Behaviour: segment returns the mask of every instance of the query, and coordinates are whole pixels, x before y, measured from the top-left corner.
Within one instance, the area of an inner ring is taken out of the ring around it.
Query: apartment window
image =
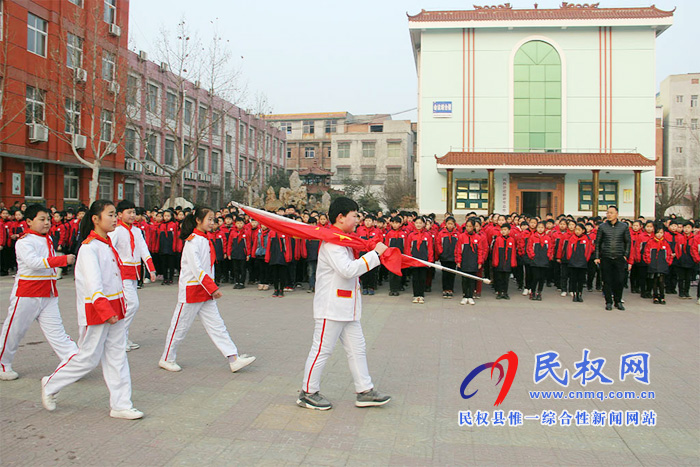
[[[683,152],[683,147],[678,146],[678,147],[675,148],[675,152],[678,154],[682,154]]]
[[[326,120],[325,123],[325,133],[327,134],[332,133],[336,133],[337,125],[337,121],[335,120]]]
[[[240,179],[244,179],[245,177],[245,172],[246,164],[245,159],[241,158],[239,159],[238,174],[238,178]]]
[[[25,197],[30,198],[43,198],[43,179],[44,175],[43,170],[43,166],[41,163],[27,162],[25,165]]]
[[[114,24],[116,20],[116,0],[105,0],[104,5],[104,21],[107,23]]]
[[[198,117],[199,127],[200,131],[202,131],[206,128],[207,124],[207,108],[200,105],[199,110]]]
[[[35,88],[27,85],[26,92],[26,123],[41,123],[45,121],[45,108],[44,91]]]
[[[205,204],[207,201],[207,192],[206,190],[202,188],[198,188],[197,191],[197,201],[196,199],[197,204]]]
[[[676,103],[683,103],[683,95],[676,95]]]
[[[363,142],[362,145],[363,157],[371,158],[375,157],[375,152],[376,146],[375,142]]]
[[[231,191],[232,183],[232,173],[227,171],[226,170],[224,177],[224,189],[225,193],[229,193]]]
[[[81,67],[82,63],[82,58],[83,50],[82,52],[83,40],[78,36],[67,32],[67,68],[74,68]]]
[[[185,124],[190,125],[192,121],[193,115],[193,102],[188,100],[186,100],[184,106],[184,116]]]
[[[108,173],[106,174],[101,173],[98,179],[99,195],[99,199],[113,199],[113,175]]]
[[[64,171],[64,194],[63,192],[64,199],[71,200],[78,200],[79,176],[79,169],[75,168],[65,168]]]
[[[306,134],[314,134],[314,122],[313,120],[309,120],[307,121],[303,121],[303,133]]]
[[[226,138],[226,146],[225,144],[226,153],[232,153],[233,139],[231,135],[227,133]]]
[[[218,136],[219,132],[219,127],[220,129],[219,122],[221,115],[218,113],[214,112],[212,115],[212,131],[213,135]]]
[[[248,166],[248,170],[247,175],[251,181],[255,176],[256,175],[255,170],[255,166],[254,162],[250,161],[249,160]]]
[[[372,167],[363,167],[361,170],[362,182],[366,184],[371,184],[374,182],[376,175],[376,168]]]
[[[155,114],[157,112],[158,100],[158,86],[154,85],[155,84],[147,83],[147,89],[146,110],[150,112]]]
[[[304,151],[305,157],[306,158],[314,158],[315,156],[315,148],[313,147],[305,147]]]
[[[370,125],[370,132],[383,132],[383,125],[381,124],[378,124],[374,125]]]
[[[175,152],[175,141],[171,139],[166,138],[165,141],[164,164],[170,166],[174,166]]]
[[[698,107],[698,95],[691,95],[690,107],[692,108],[694,107]]]
[[[157,150],[158,145],[157,142],[157,135],[152,133],[147,136],[147,150],[146,159],[149,160],[154,161],[158,160],[157,155],[158,157]]]
[[[350,156],[350,143],[348,142],[344,142],[342,143],[338,143],[338,158],[349,158]]]
[[[683,127],[684,124],[684,120],[681,118],[677,118],[676,121],[676,126],[679,127]]]
[[[610,205],[618,205],[618,199],[617,195],[618,189],[618,181],[605,180],[599,182],[599,192],[598,197],[599,211],[606,211]],[[579,211],[592,211],[592,203],[594,202],[592,194],[592,181],[579,181]]]
[[[348,167],[337,167],[336,170],[336,178],[341,181],[350,178],[350,168]]]
[[[291,134],[292,132],[292,122],[280,122],[280,130],[285,133],[287,134]]]
[[[387,149],[388,153],[388,157],[400,157],[401,155],[401,142],[388,142]]]
[[[136,150],[136,139],[137,135],[135,130],[131,128],[127,128],[125,131],[125,150],[126,156],[132,158],[139,159],[138,154]]]
[[[245,145],[246,128],[246,125],[242,123],[239,126],[239,144]]]
[[[28,12],[27,50],[43,57],[46,57],[48,22]]]
[[[166,96],[166,118],[173,120],[175,119],[177,111],[177,95],[169,90]]]
[[[399,167],[390,167],[388,168],[387,169],[387,174],[386,178],[387,182],[394,183],[398,183],[401,179],[401,173],[402,169]]]
[[[698,128],[698,119],[691,119],[691,121],[690,128],[693,130],[697,130]]]
[[[488,203],[488,181],[485,179],[467,179],[463,180],[457,180],[455,186],[456,197],[455,204],[455,209],[487,209]]]
[[[255,132],[254,128],[249,128],[248,135],[248,145],[251,149],[255,147]]]
[[[69,98],[65,98],[65,124],[64,133],[77,134],[80,132],[80,103]]]
[[[82,7],[83,5],[83,1],[81,0],[69,0],[69,2],[74,4],[79,7]]]
[[[133,183],[125,183],[124,186],[124,199],[127,200],[131,201],[135,203],[136,189],[136,185]]]
[[[200,172],[206,172],[206,149],[204,148],[198,148],[197,153],[197,170]]]
[[[332,148],[333,147],[329,146],[327,148],[327,157],[330,158],[332,154]]]
[[[115,77],[115,54],[105,51],[103,54],[102,65],[102,78],[107,81],[112,81]]]
[[[112,139],[113,121],[113,112],[106,110],[102,110],[101,119],[101,140],[109,143]]]
[[[292,155],[292,151],[291,148],[287,148],[287,159],[291,159]]]
[[[128,75],[127,80],[127,89],[126,100],[127,104],[132,105],[137,105],[137,95],[139,86],[137,77],[132,75]]]
[[[218,174],[219,166],[219,157],[220,155],[218,151],[212,151],[211,156],[211,173],[216,174]]]

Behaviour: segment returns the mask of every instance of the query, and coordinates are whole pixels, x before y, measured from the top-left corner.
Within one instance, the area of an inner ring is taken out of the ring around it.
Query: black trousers
[[[243,259],[232,259],[233,269],[233,282],[236,284],[244,284],[245,280],[246,272],[246,261]]]
[[[569,272],[568,263],[561,262],[560,265],[560,280],[559,287],[562,292],[569,292]]]
[[[665,279],[666,290],[673,291],[668,293],[675,293],[677,283],[679,279],[678,274],[680,268],[676,265],[670,265],[670,271],[668,275]]]
[[[529,281],[528,279],[529,284],[528,288],[533,292],[541,293],[545,284],[548,271],[548,267],[526,266],[529,270],[526,277],[530,277]]]
[[[464,298],[474,298],[474,293],[476,285],[476,280],[472,279],[462,276],[462,289]],[[476,275],[476,272],[473,272],[472,275]]]
[[[455,279],[455,274],[446,271],[442,271],[442,287],[443,291],[453,291],[454,287]],[[456,263],[454,262],[444,261],[446,262],[441,262],[442,266],[452,269],[456,269]]]
[[[360,281],[363,289],[375,289],[377,285],[377,268],[374,268],[360,276]]]
[[[163,274],[163,279],[165,280],[172,281],[174,276],[174,270],[176,265],[177,257],[175,254],[160,254],[161,258]]]
[[[679,296],[684,297],[689,297],[690,288],[690,284],[692,280],[693,274],[693,269],[678,266],[676,269],[678,281],[678,289]]]
[[[515,268],[513,268],[512,273],[516,281],[518,288],[524,288],[524,267],[522,258],[518,256],[517,260],[517,264]]]
[[[418,267],[412,269],[412,274],[413,296],[416,297],[424,297],[428,268]]]
[[[510,271],[504,271],[494,270],[494,286],[497,293],[499,292],[504,294],[508,294],[508,290]]]
[[[654,274],[650,274],[652,288],[653,294],[653,298],[661,299],[665,299],[665,274],[656,273]]]
[[[288,284],[288,272],[289,270],[288,265],[270,265],[271,277],[271,281],[276,291],[282,291]]]
[[[570,287],[570,291],[574,293],[582,293],[583,289],[584,283],[586,279],[587,268],[577,268],[569,267],[568,276],[569,274]]]
[[[600,266],[603,283],[603,290],[606,303],[613,303],[617,304],[621,302],[626,278],[628,264],[622,257],[614,259],[613,258],[601,258]]]

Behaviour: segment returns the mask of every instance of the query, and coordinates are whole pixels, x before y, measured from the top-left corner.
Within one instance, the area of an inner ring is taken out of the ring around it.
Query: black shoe
[[[653,304],[659,304],[659,299],[655,297],[654,299],[653,297]]]
[[[616,304],[615,305],[615,306],[618,310],[623,311],[625,310],[625,308],[623,304],[622,303],[618,303]]]
[[[273,297],[279,297],[279,290],[275,290],[272,296]]]
[[[499,292],[497,292],[496,295],[496,299],[499,300],[503,298],[502,294]]]
[[[427,293],[431,292],[431,286],[429,286],[425,288],[425,292]]]
[[[613,306],[613,304],[611,303],[606,303],[605,308],[605,310],[609,311],[612,310]]]
[[[503,295],[503,299],[508,300],[510,300],[510,298],[508,294],[506,293],[504,294]]]
[[[665,298],[664,300],[663,298],[659,300],[659,302],[661,305],[665,305],[666,303]]]

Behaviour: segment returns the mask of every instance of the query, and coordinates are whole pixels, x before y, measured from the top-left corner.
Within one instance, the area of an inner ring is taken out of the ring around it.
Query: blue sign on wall
[[[452,117],[452,101],[433,101],[433,117]]]

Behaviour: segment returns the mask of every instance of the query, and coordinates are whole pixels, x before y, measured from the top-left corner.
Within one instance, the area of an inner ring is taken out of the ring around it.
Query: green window
[[[487,209],[488,203],[488,183],[487,179],[461,179],[456,181],[456,201],[455,205],[456,209]]]
[[[618,180],[599,180],[599,194],[598,196],[599,212],[605,211],[612,205],[618,205]],[[579,211],[592,211],[592,203],[594,202],[592,194],[593,189],[593,185],[592,181],[579,181]]]
[[[558,52],[549,44],[542,41],[531,41],[522,45],[514,57],[514,147],[516,151],[540,151],[559,152],[561,148],[561,130],[562,126],[561,113],[561,62]]]

